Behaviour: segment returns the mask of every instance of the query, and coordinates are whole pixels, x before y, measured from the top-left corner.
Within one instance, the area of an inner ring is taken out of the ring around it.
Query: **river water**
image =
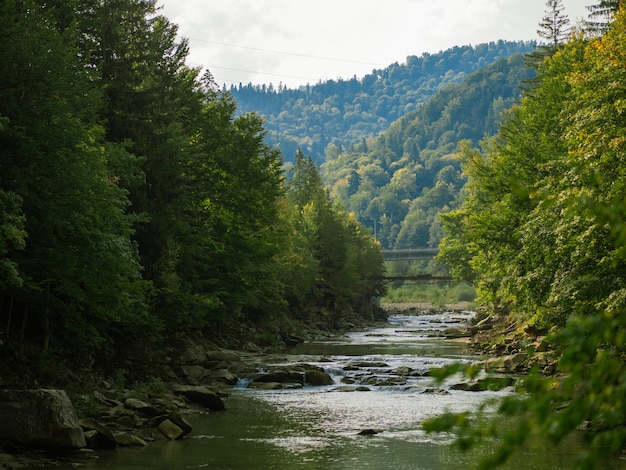
[[[513,391],[473,392],[450,390],[449,385],[461,378],[452,378],[442,385],[435,385],[430,377],[421,375],[428,370],[455,361],[475,361],[481,358],[467,354],[464,342],[450,341],[435,336],[442,330],[466,320],[471,314],[446,313],[434,315],[394,315],[387,326],[364,332],[355,332],[336,338],[304,344],[290,350],[267,356],[265,367],[303,362],[322,366],[335,379],[333,385],[285,390],[254,390],[243,380],[226,400],[227,411],[189,417],[194,432],[181,441],[151,443],[146,449],[121,449],[100,453],[98,459],[87,459],[81,468],[90,469],[307,469],[447,469],[467,469],[476,464],[479,456],[491,450],[488,445],[464,454],[451,447],[452,435],[426,435],[421,429],[421,421],[447,410],[458,411],[473,409],[485,399],[496,398]],[[535,438],[527,449],[517,455],[503,469],[568,469],[572,467],[573,453],[579,447],[575,438],[556,450],[543,448],[541,438]],[[364,436],[358,432],[373,428],[379,434]],[[608,468],[622,468],[623,462],[615,461]]]

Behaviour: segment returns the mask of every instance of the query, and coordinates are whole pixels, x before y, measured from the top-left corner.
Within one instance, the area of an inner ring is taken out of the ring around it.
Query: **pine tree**
[[[607,31],[613,17],[623,3],[623,0],[602,0],[596,4],[585,7],[589,10],[589,19],[586,23],[587,30],[590,34],[597,35],[601,35]]]
[[[546,3],[548,10],[546,10],[546,14],[539,24],[540,28],[537,32],[540,37],[548,41],[548,43],[552,49],[556,49],[559,46],[564,43],[570,33],[569,20],[568,16],[563,13],[564,8],[561,0],[548,0]]]
[[[561,0],[548,0],[546,4],[548,8],[543,18],[539,24],[540,28],[536,31],[540,37],[547,40],[548,44],[537,45],[533,51],[525,56],[525,61],[527,66],[535,69],[548,57],[552,56],[559,46],[564,43],[570,33],[569,20],[567,16],[563,14],[563,8]],[[537,86],[538,82],[536,77],[525,82],[530,88]]]

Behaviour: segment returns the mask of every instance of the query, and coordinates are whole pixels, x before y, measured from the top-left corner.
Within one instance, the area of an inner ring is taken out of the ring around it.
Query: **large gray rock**
[[[204,349],[201,345],[197,344],[189,344],[183,352],[178,358],[178,362],[184,364],[202,364],[206,359],[206,353]]]
[[[238,377],[227,369],[216,369],[218,370],[211,371],[210,378],[213,380],[225,383],[228,385],[235,385],[238,381]]]
[[[82,428],[84,429],[87,446],[92,449],[113,448],[118,445],[117,441],[112,432],[107,426],[93,418],[84,418],[79,421]]]
[[[208,388],[203,386],[183,385],[176,385],[172,387],[174,392],[185,397],[189,400],[197,404],[207,408],[212,411],[221,411],[225,409],[224,401],[214,392]]]
[[[219,350],[213,351],[206,351],[206,360],[209,361],[217,362],[236,363],[241,361],[241,353],[233,351]]]
[[[182,429],[174,423],[168,419],[167,419],[159,424],[158,429],[167,439],[172,440],[176,440],[182,438],[184,433]]]
[[[267,373],[258,375],[254,377],[254,381],[257,382],[272,383],[270,382],[287,383],[298,383],[304,385],[306,376],[303,370],[276,369]]]
[[[488,359],[484,364],[485,370],[489,371],[505,373],[510,373],[523,371],[527,366],[527,362],[528,358],[526,354],[522,353],[516,353],[516,354],[505,356]]]
[[[74,449],[86,447],[85,438],[76,413],[65,391],[52,389],[39,389],[35,390],[0,390],[0,438],[8,439],[29,445],[45,448],[53,448]]]
[[[188,383],[194,385],[199,385],[205,378],[209,376],[211,372],[207,369],[202,366],[198,365],[190,365],[186,366],[182,366],[181,369]]]
[[[332,379],[329,374],[323,371],[315,370],[307,370],[305,375],[306,379],[306,384],[314,386],[331,385],[335,382]]]

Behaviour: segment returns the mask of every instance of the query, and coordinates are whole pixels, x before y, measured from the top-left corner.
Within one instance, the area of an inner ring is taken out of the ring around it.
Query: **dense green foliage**
[[[202,77],[184,64],[188,44],[177,40],[177,27],[158,14],[155,0],[80,0],[47,2],[10,0],[0,3],[0,176],[0,349],[6,358],[63,357],[88,364],[100,357],[100,365],[111,366],[116,351],[191,330],[220,335],[220,328],[240,322],[266,322],[292,315],[299,317],[302,306],[333,309],[335,323],[345,311],[370,316],[369,297],[381,293],[382,260],[377,243],[350,217],[332,204],[315,180],[299,189],[284,182],[280,150],[266,144],[262,119],[256,113],[239,113],[231,94],[218,91],[209,76]],[[308,179],[297,169],[297,179]]]
[[[404,64],[395,63],[383,69],[375,70],[360,79],[355,78],[332,80],[295,89],[284,87],[246,85],[233,86],[230,90],[243,111],[257,111],[265,118],[268,131],[267,142],[279,146],[289,159],[299,149],[312,156],[314,162],[319,165],[324,161],[327,146],[338,148],[340,152],[349,150],[352,146],[387,129],[392,123],[408,113],[417,109],[448,84],[460,82],[469,74],[498,60],[519,53],[531,52],[533,43],[499,41],[475,46],[459,46],[434,54],[426,53],[419,57],[410,55]]]
[[[349,304],[361,311],[372,314],[371,298],[373,294],[380,296],[385,290],[380,275],[384,271],[382,255],[376,242],[366,230],[332,201],[324,188],[316,167],[310,156],[306,158],[302,152],[297,152],[294,174],[289,186],[288,197],[295,211],[293,215],[297,231],[303,239],[303,245],[307,247],[306,254],[313,257],[313,263],[309,262],[307,276],[309,283],[299,290],[300,294],[308,291],[307,301],[315,300],[312,304],[327,308],[329,312],[337,311],[341,305]]]
[[[369,138],[345,153],[334,147],[329,148],[326,161],[322,167],[323,180],[330,186],[332,196],[341,199],[349,211],[373,230],[383,247],[392,249],[428,247],[437,247],[441,237],[439,213],[448,211],[456,205],[459,193],[465,182],[457,155],[459,142],[466,140],[477,142],[486,135],[494,135],[501,120],[501,114],[518,100],[522,83],[534,75],[525,65],[522,54],[515,54],[507,58],[499,60],[469,75],[460,84],[451,84],[441,90],[428,102],[395,122],[381,136]]]
[[[467,146],[464,150],[464,168],[469,179],[465,191],[465,201],[459,209],[443,216],[447,234],[441,246],[442,257],[459,277],[474,279],[481,300],[512,314],[517,321],[533,324],[537,330],[551,331],[550,340],[559,360],[557,377],[530,376],[525,382],[525,394],[503,400],[498,410],[515,418],[514,430],[501,435],[503,444],[488,466],[504,460],[532,432],[539,432],[555,444],[576,429],[588,428],[589,453],[581,456],[580,467],[592,469],[594,460],[603,453],[621,451],[626,445],[626,348],[625,318],[626,306],[626,233],[623,223],[626,209],[625,174],[626,112],[626,11],[621,11],[603,36],[591,39],[572,37],[538,67],[537,87],[528,90],[520,105],[511,110],[497,138],[486,143],[482,152]],[[438,423],[462,426],[462,441],[467,443],[479,436],[469,428],[466,415]],[[496,436],[502,431],[493,423],[479,431],[479,435]]]

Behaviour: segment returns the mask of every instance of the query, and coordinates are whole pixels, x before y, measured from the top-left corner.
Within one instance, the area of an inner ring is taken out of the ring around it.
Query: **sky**
[[[408,55],[434,54],[455,46],[474,45],[497,40],[539,40],[537,33],[538,25],[548,9],[545,0],[214,0],[158,0],[162,14],[179,27],[179,35],[189,40],[190,51],[187,61],[189,66],[208,68],[219,85],[273,84],[276,88],[280,83],[291,88],[328,80],[360,78],[376,69],[382,69],[394,63],[405,63]],[[565,13],[573,26],[586,17],[588,12],[585,6],[598,2],[593,0],[562,0]]]

